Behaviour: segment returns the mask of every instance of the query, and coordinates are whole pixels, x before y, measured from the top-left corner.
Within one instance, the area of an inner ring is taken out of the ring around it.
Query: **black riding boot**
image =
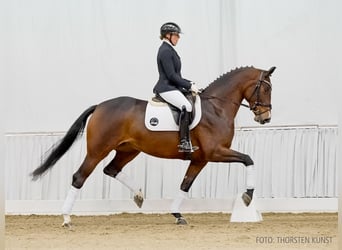
[[[181,112],[180,117],[179,127],[180,129],[180,144],[179,146],[178,144],[179,152],[183,152],[190,153],[195,151],[199,147],[193,147],[191,143],[190,136],[189,126],[190,120],[190,115],[191,113],[186,111],[184,108]]]

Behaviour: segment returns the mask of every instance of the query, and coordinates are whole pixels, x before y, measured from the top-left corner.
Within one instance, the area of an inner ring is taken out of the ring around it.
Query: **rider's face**
[[[178,33],[172,33],[174,34],[169,34],[168,33],[167,38],[170,39],[171,43],[175,46],[177,45],[179,38],[180,37]]]

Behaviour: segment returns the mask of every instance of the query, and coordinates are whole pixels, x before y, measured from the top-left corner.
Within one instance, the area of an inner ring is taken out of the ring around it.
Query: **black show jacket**
[[[179,56],[175,50],[171,45],[166,42],[163,42],[160,47],[158,52],[157,59],[158,69],[159,75],[159,79],[153,89],[153,93],[160,93],[173,90],[188,90],[191,88],[191,84],[189,80],[183,79],[181,75],[181,61]]]

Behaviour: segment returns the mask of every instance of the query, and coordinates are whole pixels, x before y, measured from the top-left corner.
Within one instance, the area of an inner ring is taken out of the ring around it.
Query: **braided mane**
[[[235,73],[238,73],[244,70],[249,69],[256,69],[252,66],[243,66],[245,67],[241,67],[233,69],[228,72],[227,72],[220,76],[208,85],[204,90],[205,90],[211,86],[214,85],[228,82],[230,79],[231,78],[237,74]]]

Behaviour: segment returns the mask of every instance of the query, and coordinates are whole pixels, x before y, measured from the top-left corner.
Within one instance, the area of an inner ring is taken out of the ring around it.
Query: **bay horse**
[[[112,150],[116,151],[115,156],[103,170],[105,174],[115,178],[134,192],[134,200],[140,208],[143,202],[143,195],[140,188],[131,177],[121,170],[141,152],[157,157],[172,159],[186,159],[186,155],[178,151],[178,143],[179,139],[177,131],[150,131],[144,125],[144,118],[147,101],[128,97],[118,97],[90,107],[81,114],[57,145],[52,150],[40,166],[31,173],[34,181],[54,165],[69,149],[77,138],[83,131],[90,116],[86,130],[87,152],[83,162],[72,178],[72,185],[67,195],[62,211],[64,218],[63,226],[70,226],[71,221],[70,214],[77,195],[86,180],[100,161],[106,157]],[[254,120],[262,125],[271,121],[271,94],[272,86],[270,78],[276,67],[265,70],[258,69],[251,66],[238,68],[221,76],[211,83],[199,94],[201,101],[202,116],[198,125],[191,130],[191,138],[193,145],[198,145],[199,149],[192,153],[190,163],[181,184],[179,194],[174,200],[171,207],[171,213],[176,219],[176,224],[188,224],[180,212],[180,205],[185,198],[195,179],[208,162],[237,162],[246,165],[246,192],[243,193],[242,198],[247,207],[252,200],[255,183],[255,170],[254,163],[250,156],[230,149],[234,133],[234,119],[244,99],[248,102],[248,106],[254,114]]]

